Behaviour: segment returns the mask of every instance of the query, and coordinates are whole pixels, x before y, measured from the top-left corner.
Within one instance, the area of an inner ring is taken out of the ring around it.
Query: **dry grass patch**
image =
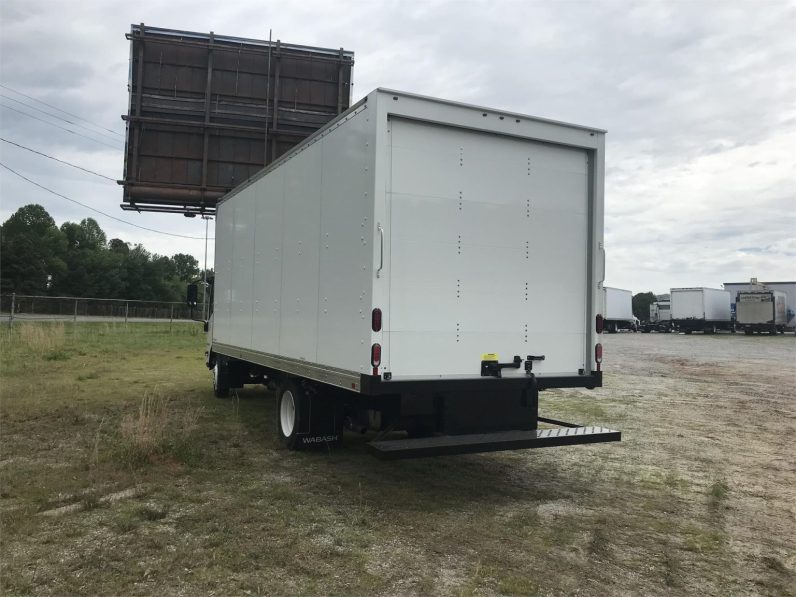
[[[198,447],[193,440],[197,432],[201,409],[183,405],[179,406],[159,388],[145,393],[140,403],[137,413],[123,416],[119,428],[120,441],[117,450],[117,456],[122,463],[134,467],[172,458],[182,462],[192,458],[198,453]]]
[[[64,360],[70,357],[64,349],[67,339],[66,329],[63,322],[26,322],[16,324],[13,329],[0,336],[0,348],[3,352],[12,351],[22,352],[29,358],[48,360]]]

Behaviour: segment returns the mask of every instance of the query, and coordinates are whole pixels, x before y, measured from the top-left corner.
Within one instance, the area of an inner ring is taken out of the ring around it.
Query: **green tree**
[[[185,293],[185,281],[198,277],[200,273],[197,260],[193,256],[181,253],[171,257],[152,254],[139,244],[134,246],[118,238],[108,241],[105,233],[93,218],[85,218],[78,223],[65,221],[59,229],[50,215],[39,205],[28,205],[17,211],[0,228],[0,283],[4,292],[13,291],[26,294],[40,294],[44,293],[103,298],[119,298],[164,301],[180,301]],[[52,285],[48,288],[48,276],[52,276]]]
[[[642,293],[639,293],[633,296],[632,301],[633,314],[641,321],[649,320],[649,309],[650,305],[656,302],[657,298],[655,294],[651,292],[646,292]]]
[[[117,238],[115,238],[110,240],[108,244],[109,250],[118,253],[129,254],[130,248],[129,243]]]
[[[66,222],[61,226],[61,230],[66,236],[68,240],[68,245],[70,249],[80,249],[98,251],[106,247],[106,235],[97,222],[92,218],[87,218],[82,220],[79,224],[71,222]]]
[[[66,239],[56,226],[54,221],[42,206],[35,204],[29,204],[18,209],[0,228],[0,286],[3,292],[16,292],[22,294],[40,294],[51,292],[57,287],[57,283],[65,277],[67,270],[65,261],[66,249]]]
[[[178,253],[171,258],[175,266],[177,275],[180,281],[187,282],[192,281],[198,277],[200,273],[200,269],[197,259],[188,254]]]

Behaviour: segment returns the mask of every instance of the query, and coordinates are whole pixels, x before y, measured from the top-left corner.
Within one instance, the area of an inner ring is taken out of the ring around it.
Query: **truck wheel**
[[[754,333],[753,332],[751,329],[744,329],[744,334],[750,336]]]
[[[284,381],[277,391],[276,418],[277,433],[281,443],[287,448],[293,450],[338,446],[342,444],[344,418],[342,409],[343,403],[335,396],[316,385],[288,379]]]
[[[230,388],[230,382],[229,365],[226,359],[220,356],[216,356],[215,363],[212,371],[213,375],[213,381],[214,395],[218,398],[224,398],[229,396]]]
[[[298,429],[302,418],[301,414],[304,407],[305,397],[303,392],[297,385],[292,382],[287,382],[279,387],[277,395],[277,430],[280,441],[284,446],[292,450],[297,449],[301,446],[298,441]]]
[[[684,334],[689,335],[693,334],[691,329],[686,329],[685,331],[684,329]]]

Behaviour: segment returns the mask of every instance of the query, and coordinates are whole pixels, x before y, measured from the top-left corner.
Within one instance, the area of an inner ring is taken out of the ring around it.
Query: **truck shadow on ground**
[[[519,500],[544,502],[569,499],[591,492],[591,482],[578,467],[562,468],[561,463],[550,450],[519,451],[382,461],[368,453],[366,445],[375,435],[346,432],[343,447],[331,449],[321,447],[309,450],[290,451],[280,446],[276,434],[276,408],[274,395],[262,389],[248,388],[235,396],[240,402],[240,423],[253,437],[258,438],[258,449],[269,454],[274,470],[289,474],[301,490],[325,493],[336,491],[356,500],[356,495],[365,496],[371,504],[375,501],[382,507],[411,511],[421,508],[427,510],[466,509],[479,504],[487,504],[492,507],[513,503]]]

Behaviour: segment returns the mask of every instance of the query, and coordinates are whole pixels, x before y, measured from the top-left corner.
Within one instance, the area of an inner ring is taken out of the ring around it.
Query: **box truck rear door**
[[[388,364],[393,375],[478,375],[482,353],[497,353],[502,361],[511,361],[514,355],[546,355],[546,360],[533,366],[541,374],[576,374],[580,368],[589,368],[587,342],[588,186],[588,154],[582,150],[497,134],[392,117],[390,129],[391,166],[387,197],[389,214],[390,306],[385,316]],[[523,371],[505,370],[504,375],[522,375]]]

